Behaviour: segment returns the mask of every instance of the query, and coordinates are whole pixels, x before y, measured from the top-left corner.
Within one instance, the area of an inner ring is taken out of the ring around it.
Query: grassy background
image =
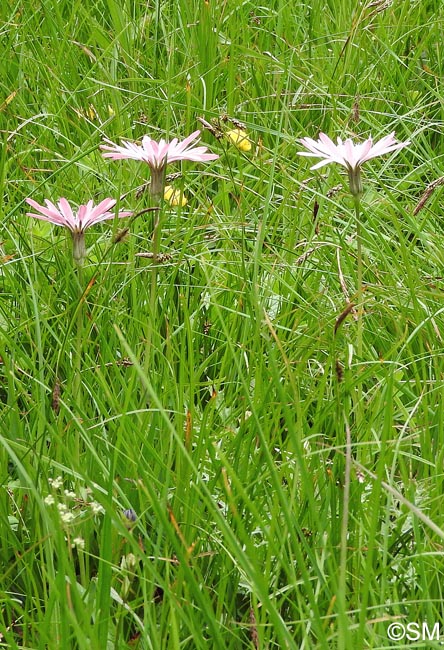
[[[0,627],[2,647],[92,649],[388,648],[439,647],[436,642],[391,644],[387,627],[394,620],[443,624],[443,338],[444,334],[442,193],[439,185],[416,215],[413,210],[429,185],[443,176],[443,8],[440,0],[382,2],[272,0],[267,3],[202,0],[39,0],[31,10],[24,0],[3,0],[1,5],[0,110],[1,158],[0,399]],[[221,158],[212,164],[170,166],[189,201],[183,209],[164,207],[161,249],[166,261],[158,266],[135,254],[151,250],[152,217],[137,217],[123,242],[110,243],[121,224],[106,223],[88,231],[89,259],[80,275],[72,266],[69,239],[63,230],[27,218],[24,200],[66,197],[75,204],[126,194],[121,206],[135,211],[145,209],[148,199],[136,189],[149,178],[148,168],[133,162],[105,162],[97,148],[103,138],[182,137],[199,127],[198,116],[231,129],[230,117],[244,122],[253,145],[247,154],[205,132],[203,140]],[[309,160],[297,157],[297,138],[322,131],[333,137],[375,138],[393,132],[412,146],[365,165],[363,206],[364,308],[362,356],[356,352],[357,323],[352,312],[334,329],[349,300],[356,298],[356,223],[343,172],[333,165],[311,173]],[[353,463],[348,494],[344,459],[347,428],[352,438]],[[136,522],[123,513],[132,508]]]

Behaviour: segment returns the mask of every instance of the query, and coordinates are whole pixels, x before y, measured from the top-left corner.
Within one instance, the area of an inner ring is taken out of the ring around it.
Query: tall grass
[[[350,0],[270,3],[193,1],[42,0],[31,10],[26,1],[3,0],[0,110],[1,148],[0,443],[0,646],[9,648],[114,649],[367,648],[438,647],[437,639],[421,643],[391,642],[387,630],[392,621],[443,624],[443,339],[444,335],[442,189],[443,65],[441,47],[444,14],[439,0],[357,3]],[[204,129],[202,139],[221,158],[210,165],[185,163],[167,168],[189,201],[182,209],[164,204],[159,258],[139,257],[152,250],[153,216],[145,213],[132,221],[127,236],[113,244],[123,222],[110,222],[87,231],[88,259],[80,275],[72,263],[70,241],[63,229],[27,218],[25,200],[66,197],[75,204],[121,196],[121,209],[144,210],[150,200],[139,188],[149,179],[148,167],[134,162],[105,162],[98,148],[103,138],[183,137],[199,127],[200,117],[224,133],[240,120],[253,144],[249,153]],[[341,169],[330,166],[314,173],[297,154],[297,138],[321,132],[359,140],[395,131],[399,140],[411,139],[410,148],[365,165],[362,207],[363,305],[355,305],[359,296],[355,213]],[[346,472],[346,435],[351,438],[352,468]],[[362,346],[356,347],[359,308],[362,312]]]

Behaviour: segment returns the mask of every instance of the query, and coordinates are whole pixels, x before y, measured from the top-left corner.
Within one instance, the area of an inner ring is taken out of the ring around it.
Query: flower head
[[[136,512],[132,509],[126,509],[122,511],[122,518],[125,524],[125,526],[129,529],[131,529],[137,520],[137,516]]]
[[[239,128],[229,130],[226,134],[226,137],[241,151],[246,152],[251,150],[251,143],[246,132]]]
[[[127,520],[133,523],[137,520],[137,516],[136,512],[132,509],[124,509],[122,512],[123,515],[126,519]]]
[[[334,162],[338,163],[348,169],[355,169],[361,166],[365,162],[376,157],[402,148],[411,143],[409,141],[401,143],[396,142],[395,138],[393,133],[383,138],[374,145],[371,137],[361,144],[354,144],[351,139],[347,139],[344,143],[339,137],[337,146],[325,133],[320,133],[318,142],[313,139],[306,137],[299,140],[308,150],[307,152],[298,152],[299,155],[317,157],[323,159],[311,167],[311,169],[319,168],[327,164]]]
[[[109,140],[105,140],[106,144],[99,146],[103,151],[103,157],[114,160],[127,159],[142,161],[149,165],[151,172],[151,184],[150,191],[152,195],[161,195],[164,183],[163,178],[165,168],[168,163],[184,160],[196,162],[205,162],[214,160],[218,158],[218,154],[207,153],[207,146],[195,146],[200,136],[200,129],[191,134],[180,143],[176,137],[169,143],[162,139],[158,142],[146,135],[142,138],[141,145],[123,140],[122,145],[118,145]]]
[[[374,144],[371,137],[359,144],[354,144],[350,138],[344,141],[338,137],[336,145],[325,133],[320,133],[318,141],[307,137],[300,139],[300,143],[309,151],[298,152],[299,155],[319,158],[322,159],[310,168],[316,169],[330,163],[338,163],[347,169],[349,176],[350,188],[353,195],[359,195],[362,191],[362,184],[360,178],[360,169],[363,163],[371,159],[390,152],[396,151],[406,146],[411,142],[397,142],[394,133],[384,137]]]
[[[46,198],[45,201],[45,206],[39,204],[31,198],[27,198],[26,202],[39,213],[27,213],[28,216],[52,223],[56,225],[67,227],[74,234],[84,233],[86,229],[95,224],[108,219],[112,219],[116,216],[115,213],[110,211],[116,204],[116,200],[109,198],[105,199],[96,206],[91,199],[86,205],[80,205],[76,214],[74,213],[68,201],[64,198],[60,198],[58,202],[58,207]],[[116,214],[120,218],[129,216],[133,213],[127,211]]]
[[[95,206],[91,199],[86,205],[80,205],[77,212],[75,213],[68,201],[64,198],[59,199],[57,206],[46,198],[45,205],[41,205],[32,199],[27,197],[26,202],[38,212],[27,213],[27,215],[34,218],[52,223],[56,225],[65,227],[71,232],[73,239],[73,255],[76,262],[81,264],[86,257],[86,253],[84,235],[86,229],[95,224],[108,219],[119,218],[129,216],[133,213],[129,211],[121,211],[116,214],[110,211],[116,204],[116,199],[107,198]]]
[[[197,147],[191,144],[198,139],[200,135],[199,129],[180,142],[175,138],[169,143],[162,139],[158,142],[152,139],[147,135],[143,136],[141,145],[123,140],[123,146],[116,145],[112,141],[105,139],[109,144],[99,146],[104,152],[102,156],[113,160],[124,159],[132,159],[145,162],[153,169],[163,169],[167,163],[183,160],[198,162],[204,162],[214,160],[220,157],[216,154],[206,153],[208,147],[202,146]]]

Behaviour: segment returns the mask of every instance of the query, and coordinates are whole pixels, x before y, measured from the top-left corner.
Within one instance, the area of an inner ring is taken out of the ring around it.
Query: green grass
[[[387,634],[390,622],[440,624],[444,641],[444,516],[442,500],[444,477],[444,338],[442,188],[438,185],[422,208],[413,212],[429,184],[444,176],[442,35],[444,10],[439,0],[357,3],[350,0],[249,2],[216,1],[42,0],[33,10],[22,0],[1,2],[0,155],[1,268],[0,287],[0,648],[93,650],[137,648],[145,650],[422,648],[439,647],[437,640],[408,639],[393,643]],[[153,215],[136,217],[125,240],[112,244],[123,223],[106,222],[86,232],[89,255],[81,274],[72,264],[70,240],[64,230],[27,218],[25,199],[66,198],[76,204],[122,194],[121,209],[144,210],[149,197],[136,191],[149,177],[149,168],[135,162],[103,160],[98,147],[104,138],[184,137],[199,127],[199,116],[227,131],[233,118],[244,123],[253,146],[246,154],[205,130],[202,140],[220,159],[209,164],[170,165],[168,173],[181,172],[171,183],[185,192],[189,203],[181,209],[164,205],[159,264],[136,254],[152,250]],[[353,312],[338,320],[358,294],[356,219],[343,170],[333,165],[310,172],[310,160],[297,156],[297,138],[320,133],[360,140],[395,132],[399,140],[411,139],[409,148],[365,164],[362,206],[363,301],[362,346],[357,346],[358,323]],[[351,438],[352,468],[346,472],[347,428]],[[138,517],[133,523],[123,513],[131,508]]]

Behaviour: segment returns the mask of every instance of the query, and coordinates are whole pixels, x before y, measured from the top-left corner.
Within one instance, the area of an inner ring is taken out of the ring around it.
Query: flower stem
[[[347,565],[348,533],[350,506],[350,495],[353,454],[352,433],[347,413],[345,413],[345,464],[343,498],[343,509],[341,527],[341,538],[340,549],[338,603],[343,626],[347,626],[346,613]],[[363,419],[362,388],[359,366],[362,359],[363,347],[363,270],[362,247],[362,232],[360,218],[360,193],[353,194],[356,220],[357,254],[357,278],[356,301],[357,305],[356,364],[354,400],[354,431],[358,432]],[[339,648],[345,647],[344,643],[343,632],[341,632]]]
[[[149,308],[149,312],[147,322],[147,328],[145,340],[145,359],[144,370],[147,376],[150,366],[152,366],[154,361],[153,342],[153,332],[158,320],[157,318],[158,276],[157,266],[160,249],[162,230],[162,199],[160,194],[151,194],[151,206],[159,208],[154,214],[154,222],[152,240],[152,253],[153,253],[150,285]]]
[[[363,267],[362,244],[362,232],[360,216],[360,195],[354,196],[354,201],[356,220],[357,257],[357,288],[356,292],[358,313],[356,343],[356,351],[358,364],[362,361],[363,347]],[[362,397],[362,384],[358,375],[357,384],[357,403],[356,405],[357,415],[361,413]],[[360,424],[361,419],[357,417],[357,424]],[[359,367],[357,373],[359,376]]]
[[[351,480],[352,458],[352,443],[350,427],[346,417],[345,424],[345,432],[346,436],[345,449],[345,465],[343,495],[343,509],[341,527],[340,558],[339,569],[338,592],[339,615],[344,628],[348,628],[348,622],[346,617],[347,589],[347,568],[348,532],[350,505],[350,492]],[[340,640],[342,640],[344,629],[340,633]],[[343,643],[339,646],[345,647]]]
[[[362,232],[360,214],[360,197],[355,195],[354,199],[356,219],[356,245],[357,249],[356,253],[357,257],[357,266],[358,284],[356,292],[356,300],[358,304],[358,329],[356,339],[356,351],[359,359],[362,359],[362,346],[363,312],[363,293],[362,279],[363,275],[362,252]]]
[[[76,328],[73,369],[74,374],[73,379],[73,401],[76,408],[76,416],[81,419],[82,399],[82,382],[81,378],[83,338],[83,269],[81,264],[77,264],[76,270],[78,293],[78,297],[76,309]],[[79,432],[76,428],[75,445],[75,453],[74,455],[76,463],[80,463],[80,439]]]

